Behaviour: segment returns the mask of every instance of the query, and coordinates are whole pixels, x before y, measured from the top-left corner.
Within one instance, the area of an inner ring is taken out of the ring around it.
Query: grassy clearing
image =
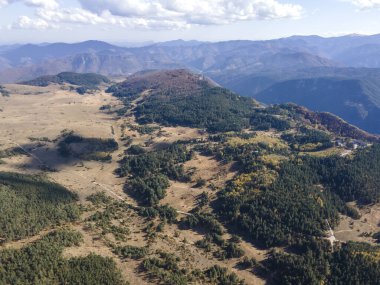
[[[237,137],[233,137],[228,139],[228,144],[234,147],[237,147],[249,144],[264,144],[270,148],[283,149],[288,149],[288,145],[278,138],[274,137],[273,136],[269,134],[261,133],[254,137],[247,139],[245,139]]]
[[[333,147],[323,150],[314,152],[302,152],[299,154],[305,155],[309,155],[317,157],[325,157],[337,155],[341,155],[343,151],[341,148]]]

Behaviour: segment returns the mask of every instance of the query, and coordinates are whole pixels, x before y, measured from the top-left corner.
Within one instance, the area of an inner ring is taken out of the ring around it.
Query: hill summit
[[[114,85],[107,90],[112,93],[117,97],[122,98],[124,102],[130,102],[136,99],[142,94],[145,94],[135,109],[136,116],[139,121],[145,123],[158,123],[166,125],[178,125],[201,128],[205,128],[211,131],[230,131],[239,130],[248,126],[253,107],[259,106],[253,99],[242,97],[224,88],[218,86],[210,80],[201,75],[182,69],[177,70],[149,71],[135,74],[122,83]]]
[[[152,94],[164,96],[164,95],[187,96],[193,95],[202,91],[208,88],[214,88],[218,86],[209,79],[199,74],[197,74],[185,69],[176,69],[174,70],[150,70],[136,73],[128,78],[122,83],[115,86],[113,90],[117,90],[122,93],[119,97],[125,97],[125,95],[134,96],[140,94],[141,92],[148,91]]]

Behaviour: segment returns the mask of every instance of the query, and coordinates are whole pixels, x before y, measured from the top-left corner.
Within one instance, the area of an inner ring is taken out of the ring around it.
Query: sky
[[[87,40],[102,40],[114,43],[143,42],[152,41],[157,42],[181,39],[187,40],[218,41],[242,39],[257,40],[278,38],[296,35],[318,35],[328,37],[349,34],[373,34],[380,33],[380,0],[237,0],[233,1],[223,0],[0,0],[0,44],[58,42],[77,42]]]

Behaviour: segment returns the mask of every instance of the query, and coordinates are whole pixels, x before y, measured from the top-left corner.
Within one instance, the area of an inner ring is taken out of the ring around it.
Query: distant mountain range
[[[108,76],[123,76],[144,70],[186,68],[204,74],[219,84],[245,96],[253,97],[267,104],[275,103],[292,102],[306,106],[312,110],[333,112],[348,121],[368,131],[380,133],[380,84],[376,83],[380,80],[380,35],[366,36],[350,35],[341,37],[325,38],[314,36],[295,36],[281,39],[264,41],[229,41],[216,43],[180,40],[132,48],[121,47],[98,41],[89,41],[73,44],[60,43],[37,45],[0,46],[0,82],[4,83],[25,81],[41,76],[55,74],[66,71],[84,73],[97,73]]]

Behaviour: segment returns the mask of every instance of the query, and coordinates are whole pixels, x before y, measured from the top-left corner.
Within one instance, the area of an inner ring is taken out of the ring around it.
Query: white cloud
[[[87,10],[79,8],[68,8],[60,9],[55,9],[51,10],[47,9],[39,9],[37,12],[38,17],[50,23],[54,23],[58,24],[63,23],[77,24],[92,25],[117,25],[123,27],[129,27],[145,29],[173,29],[186,28],[189,26],[185,23],[167,20],[159,20],[143,18],[125,17],[112,15],[109,11],[103,11],[100,15]]]
[[[54,9],[59,7],[59,5],[57,1],[55,0],[0,0],[0,7],[8,5],[14,3],[20,2],[28,6],[33,7],[39,7],[49,9]]]
[[[263,20],[283,18],[297,18],[301,16],[303,11],[302,6],[291,4],[283,4],[275,0],[209,0],[207,1],[201,0],[126,0],[122,1],[118,0],[79,0],[83,8],[98,14],[108,11],[113,15],[130,18],[147,18],[183,22],[189,24],[198,24],[202,25],[213,24],[226,24],[234,22],[258,19]]]
[[[364,9],[369,9],[380,8],[380,0],[353,0],[352,3],[361,9],[366,10]]]
[[[61,23],[88,25],[116,25],[124,27],[151,29],[171,29],[188,28],[192,25],[220,25],[249,20],[265,20],[285,18],[298,18],[303,14],[302,6],[291,4],[283,4],[275,0],[194,0],[78,0],[82,7],[61,7],[58,0],[0,0],[0,6],[17,2],[21,2],[27,6],[36,7],[36,20],[24,16],[10,26],[21,28],[30,28],[35,27],[40,29],[45,26],[57,25]]]
[[[6,0],[0,0],[0,8],[4,6],[8,5],[8,1]]]
[[[42,19],[32,19],[26,16],[21,16],[17,21],[8,27],[10,29],[28,29],[41,30],[45,30],[50,28],[54,28],[55,26],[50,24],[46,21]]]
[[[48,9],[55,9],[59,7],[59,5],[57,1],[55,0],[24,0],[23,2],[27,5],[29,6],[40,7]]]
[[[62,22],[67,23],[91,24],[103,24],[107,22],[107,20],[98,15],[82,9],[76,8],[71,9],[39,9],[36,14],[42,19],[46,21],[60,23]]]

